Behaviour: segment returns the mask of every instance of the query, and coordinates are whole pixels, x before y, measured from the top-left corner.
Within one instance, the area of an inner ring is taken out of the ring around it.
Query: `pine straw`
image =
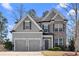
[[[42,54],[45,56],[63,56],[65,54],[61,51],[42,51]]]

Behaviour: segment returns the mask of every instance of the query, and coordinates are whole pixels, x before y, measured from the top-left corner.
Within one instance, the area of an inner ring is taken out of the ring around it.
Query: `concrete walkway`
[[[43,56],[43,55],[40,51],[38,52],[16,52],[10,51],[12,52],[8,51],[10,52],[6,51],[4,52],[0,52],[0,56]]]

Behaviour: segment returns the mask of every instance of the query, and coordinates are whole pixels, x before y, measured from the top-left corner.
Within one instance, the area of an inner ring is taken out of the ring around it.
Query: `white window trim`
[[[60,38],[58,38],[58,46],[60,42],[59,43]],[[62,46],[63,44],[63,38],[61,38],[62,40]]]
[[[31,24],[30,26],[31,21],[29,20],[25,20],[24,22],[26,23],[22,26],[25,26],[25,30],[27,29],[27,30],[31,29]],[[30,28],[26,28],[26,27],[27,26]]]
[[[23,22],[30,22],[30,20],[26,20]]]
[[[57,45],[59,45],[59,38],[57,38]]]
[[[48,32],[49,28],[48,29],[49,24],[44,24],[44,30],[48,30],[45,32]]]
[[[57,24],[58,28],[57,26],[58,31],[55,32],[59,32],[59,24]],[[54,26],[56,29],[55,25]]]
[[[58,31],[59,33],[60,31],[59,30],[60,26],[61,25],[57,24],[58,28],[57,27]]]

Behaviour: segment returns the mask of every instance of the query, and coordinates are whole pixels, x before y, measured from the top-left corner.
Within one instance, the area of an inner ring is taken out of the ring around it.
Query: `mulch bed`
[[[75,52],[71,53],[64,53],[63,57],[64,56],[79,56],[79,54],[75,55]]]

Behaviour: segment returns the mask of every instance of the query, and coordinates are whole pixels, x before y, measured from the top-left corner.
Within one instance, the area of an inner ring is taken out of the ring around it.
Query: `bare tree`
[[[48,10],[44,12],[43,11],[43,16],[42,17],[46,16],[47,15],[49,11]]]
[[[77,23],[78,23],[77,21],[78,21],[78,14],[77,13],[78,13],[78,6],[77,6],[77,3],[76,4],[71,4],[71,6],[68,6],[68,8],[70,8],[73,9],[75,11],[75,15],[73,16],[71,14],[68,15],[71,17],[71,25],[69,23],[68,26],[70,26],[71,27],[71,29],[67,29],[70,30],[71,33],[74,35],[72,37],[74,36],[74,42],[76,43],[74,45],[75,46],[75,55],[77,55],[77,49],[76,49],[77,47],[76,47],[77,42],[76,41],[77,40],[77,31],[78,29],[77,29]],[[69,12],[68,9],[65,8],[64,9],[66,12]],[[74,34],[74,31],[71,31],[71,29],[73,30],[73,28],[76,28],[74,29],[75,30],[75,34]],[[75,17],[74,19],[73,17]]]
[[[5,37],[6,39],[7,37],[8,32],[7,27],[7,20],[0,11],[0,43],[3,43]]]
[[[14,23],[18,23],[19,21],[20,20],[25,16],[28,14],[32,17],[35,17],[36,15],[36,11],[33,9],[31,9],[27,11],[26,10],[24,6],[25,5],[21,3],[17,5],[19,6],[17,7],[13,10],[10,11],[11,15],[11,17],[15,20],[17,21]]]
[[[19,7],[17,7],[13,10],[8,11],[12,14],[10,15],[15,21],[16,19],[15,23],[19,22],[19,20],[20,20],[26,15],[26,11],[24,7],[24,3],[23,5],[22,3],[17,5]]]
[[[27,11],[27,15],[28,14],[32,17],[36,17],[36,11],[33,9],[29,9],[31,10]]]

